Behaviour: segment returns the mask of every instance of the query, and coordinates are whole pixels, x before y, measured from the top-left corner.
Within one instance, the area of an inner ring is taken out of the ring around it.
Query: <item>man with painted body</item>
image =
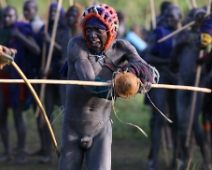
[[[107,170],[111,170],[111,156],[112,130],[110,116],[111,108],[112,104],[111,100],[106,99],[105,90],[109,89],[106,87],[98,87],[71,85],[67,85],[65,112],[63,118],[61,153],[59,160],[59,170],[66,170],[70,169],[75,170],[81,170],[82,165],[85,154],[87,166],[88,170],[98,170],[102,169]],[[68,57],[67,61],[68,71],[68,75],[67,79],[72,80],[82,80],[91,81],[95,80],[100,81],[111,81],[113,72],[118,69],[118,67],[124,66],[124,62],[127,60],[129,65],[132,64],[130,68],[132,69],[134,63],[138,69],[137,75],[144,84],[144,88],[148,91],[153,80],[153,68],[148,65],[145,61],[140,58],[134,47],[124,40],[115,40],[118,28],[118,22],[117,15],[114,9],[104,3],[103,5],[93,6],[87,9],[84,13],[82,19],[82,28],[83,36],[74,37],[69,41],[68,48]]]
[[[29,24],[17,21],[17,13],[15,7],[9,6],[3,9],[3,25],[0,29],[0,44],[4,45],[10,48],[13,48],[17,50],[16,56],[14,60],[16,63],[28,78],[32,78],[31,62],[30,58],[30,53],[39,54],[40,50],[38,46],[35,42],[33,38],[33,32],[31,27]],[[26,131],[25,123],[23,115],[23,110],[26,109],[26,106],[29,107],[31,96],[29,92],[24,84],[11,84],[9,88],[9,94],[9,98],[14,114],[14,118],[15,126],[17,134],[18,141],[17,142],[17,147],[15,150],[16,156],[13,162],[18,163],[26,163],[25,151],[25,147]],[[15,79],[19,79],[20,77],[16,70],[12,66],[7,70],[8,78]],[[10,157],[7,152],[3,160],[8,160]],[[4,114],[5,117],[0,117],[6,121],[7,113],[0,113],[0,114]],[[8,134],[5,133],[5,138],[8,138]],[[9,146],[9,144],[6,145]]]
[[[196,22],[197,23],[192,26],[190,31],[186,30],[182,32],[178,35],[177,42],[171,58],[171,62],[178,65],[179,74],[178,79],[178,85],[194,86],[195,82],[197,65],[196,62],[198,59],[200,50],[198,49],[196,44],[199,36],[200,36],[200,23]],[[174,164],[177,169],[177,158],[182,159],[183,163],[182,168],[186,168],[188,163],[189,155],[189,150],[190,150],[188,146],[186,146],[187,134],[190,117],[191,108],[193,96],[193,92],[181,90],[177,90],[177,96],[176,100],[177,106],[177,119],[178,125],[177,131],[178,141],[176,147],[174,147],[175,151],[176,151],[174,157],[175,162]],[[204,168],[208,169],[207,165],[208,161],[207,154],[205,148],[205,144],[203,136],[203,132],[200,126],[199,121],[199,115],[201,111],[203,97],[203,93],[197,93],[192,129],[197,144],[200,148],[204,163],[207,166]],[[205,10],[200,8],[195,8],[190,11],[186,19],[186,22],[189,23],[200,15],[205,14]],[[204,78],[203,73],[200,78],[200,82],[199,86],[204,88]],[[179,152],[180,151],[181,158],[178,158]]]
[[[156,43],[159,39],[169,34],[173,31],[176,30],[181,18],[181,12],[179,8],[172,5],[165,10],[164,15],[164,24],[157,27],[153,32],[145,57],[146,61],[154,65],[158,70],[160,74],[160,78],[159,83],[162,84],[176,84],[177,79],[175,75],[169,66],[170,58],[171,53],[175,44],[174,38],[167,39],[167,40],[161,43]],[[152,117],[150,122],[151,130],[151,149],[152,159],[151,170],[158,170],[158,154],[160,146],[161,136],[161,130],[164,125],[165,121],[164,117],[153,107],[153,112]],[[152,89],[151,92],[152,101],[162,113],[166,114],[167,110],[172,118],[170,119],[176,120],[175,97],[175,91],[171,90],[163,89]],[[177,131],[173,128],[176,128],[176,121],[173,121],[173,126],[172,130],[173,132],[172,136],[174,142],[176,137],[175,133]]]

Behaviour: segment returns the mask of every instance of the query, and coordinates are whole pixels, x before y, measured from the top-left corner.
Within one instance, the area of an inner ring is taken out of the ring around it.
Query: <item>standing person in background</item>
[[[61,8],[60,11],[60,17],[56,33],[55,43],[52,55],[52,58],[49,70],[46,72],[43,70],[40,71],[41,77],[46,77],[49,79],[62,79],[62,77],[59,72],[60,69],[64,62],[67,55],[67,46],[69,39],[69,31],[65,24],[64,19],[64,15],[65,13],[63,8]],[[61,106],[63,107],[65,103],[65,85],[47,84],[45,90],[45,106],[47,115],[49,119],[51,118],[54,110],[54,106],[56,105]],[[44,30],[45,26],[42,27],[39,33],[39,38],[38,42],[41,49],[44,41],[47,45],[47,52],[46,56],[48,56],[49,48],[53,29],[58,3],[54,2],[50,4],[49,16],[48,21],[48,30],[47,34],[44,34]],[[36,152],[39,153],[43,154],[43,158],[39,161],[42,163],[49,163],[51,160],[51,153],[52,143],[50,134],[47,126],[46,123],[43,123],[41,128],[44,136],[44,151],[42,147],[41,149]]]
[[[178,24],[181,20],[182,16],[179,8],[174,6],[170,6],[165,10],[164,15],[165,25],[158,26],[153,31],[150,43],[147,49],[145,56],[146,61],[153,65],[155,65],[158,70],[160,74],[160,78],[159,83],[162,84],[176,84],[177,80],[175,75],[169,66],[171,53],[173,49],[174,45],[174,39],[173,37],[161,43],[156,43],[159,39],[169,34],[173,31],[177,29]],[[161,138],[161,131],[165,124],[165,120],[163,116],[153,107],[153,112],[150,124],[151,128],[151,147],[152,161],[151,170],[159,170],[158,163],[158,155],[160,146]],[[151,92],[152,101],[158,108],[163,113],[167,113],[167,107],[169,112],[173,120],[177,120],[176,118],[175,95],[173,90],[163,89],[152,89]],[[176,138],[176,125],[176,121],[173,121],[173,126],[172,130],[173,132],[172,136]],[[173,141],[177,141],[174,138]]]
[[[179,33],[177,38],[175,47],[172,53],[171,60],[172,66],[177,65],[179,74],[178,79],[178,85],[194,86],[195,82],[196,74],[197,63],[199,56],[199,50],[197,47],[196,43],[200,35],[200,30],[201,22],[197,22],[192,26],[190,30],[185,30]],[[186,147],[187,134],[188,128],[191,112],[191,108],[193,97],[194,92],[181,90],[177,90],[176,96],[177,96],[176,100],[177,106],[177,120],[178,124],[177,129],[177,136],[178,136],[176,144],[174,148],[173,166],[177,169],[178,165],[177,164],[177,159],[180,160],[178,157],[180,152],[180,155],[183,163],[181,168],[186,169],[190,156],[189,157],[190,147]],[[205,168],[209,170],[208,163],[208,159],[202,130],[199,123],[199,113],[200,115],[203,99],[203,93],[197,93],[192,129],[196,142],[200,149],[202,155]],[[198,16],[204,16],[206,12],[203,8],[193,8],[188,14],[186,18],[186,23],[193,21],[198,18]],[[205,75],[201,73],[200,82],[200,86],[204,88],[204,79]]]
[[[68,28],[70,32],[69,31],[70,35],[70,38],[74,36],[79,35],[81,34],[80,21],[81,14],[82,8],[79,4],[74,4],[74,5],[69,7],[66,12],[65,15],[65,23]]]
[[[67,27],[69,30],[69,39],[73,38],[72,37],[81,35],[81,29],[80,25],[81,11],[82,7],[78,4],[76,4],[74,5],[69,7],[67,11],[66,10],[65,19],[65,23]],[[65,68],[65,69],[69,68],[67,66],[67,62],[66,58],[64,58],[64,62],[66,66],[66,67],[62,67],[60,71],[61,73],[65,73],[61,75],[65,78],[68,76],[66,74],[68,70],[62,70]]]
[[[40,52],[39,46],[38,46],[33,38],[33,31],[30,25],[26,23],[20,22],[17,21],[17,13],[15,8],[11,6],[7,6],[9,7],[4,8],[2,13],[2,17],[3,25],[0,31],[0,40],[2,40],[2,43],[10,48],[13,48],[17,50],[17,53],[14,60],[23,72],[28,78],[33,78],[32,74],[32,69],[31,54],[33,53],[38,55]],[[13,109],[15,125],[18,140],[17,143],[17,148],[14,150],[16,154],[16,158],[12,161],[15,163],[24,163],[27,161],[25,153],[25,148],[26,130],[23,112],[23,110],[28,108],[30,104],[31,98],[30,92],[27,89],[25,84],[11,84],[9,90],[10,102]],[[14,79],[20,79],[19,75],[14,68],[11,67],[9,73],[9,78]]]
[[[41,19],[37,16],[38,6],[37,2],[34,0],[26,0],[23,5],[23,13],[26,20],[30,22],[29,23],[32,27],[34,33],[34,37],[37,43],[39,43],[38,37],[41,27],[43,27],[44,23]],[[41,145],[41,149],[37,151],[30,153],[30,156],[36,156],[34,155],[44,156],[45,150],[45,134],[43,128],[45,126],[45,122],[43,116],[40,114],[39,114],[36,120],[37,124],[37,127]],[[34,55],[33,60],[32,58],[33,66],[33,77],[35,78],[39,78],[39,73],[41,65],[41,54],[39,55]],[[34,85],[33,85],[38,95],[39,93],[40,85],[36,84]],[[35,112],[37,105],[35,101],[33,101],[33,108]]]

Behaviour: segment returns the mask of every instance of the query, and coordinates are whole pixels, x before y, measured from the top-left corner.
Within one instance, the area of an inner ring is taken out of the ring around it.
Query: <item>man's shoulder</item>
[[[67,46],[71,47],[76,46],[74,47],[78,46],[79,48],[85,45],[86,45],[84,38],[81,36],[76,36],[72,37],[69,41],[69,45]]]
[[[68,46],[68,56],[72,62],[74,62],[79,59],[83,59],[88,57],[88,53],[89,51],[86,43],[82,36],[76,36],[72,37],[69,41]]]
[[[128,46],[130,44],[127,40],[123,39],[115,39],[112,44],[112,48],[116,47],[121,48],[126,48],[126,46]]]

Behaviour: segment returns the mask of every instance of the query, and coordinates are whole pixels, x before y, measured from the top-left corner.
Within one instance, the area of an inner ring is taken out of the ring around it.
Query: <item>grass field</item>
[[[116,117],[114,113],[112,113],[113,125],[113,133],[112,156],[112,170],[148,170],[148,166],[143,163],[147,157],[150,145],[150,138],[146,138],[139,130],[134,127],[121,123]],[[149,135],[149,119],[151,114],[149,108],[143,104],[143,95],[138,95],[129,100],[119,99],[115,102],[115,107],[117,114],[121,120],[132,123],[138,125]],[[10,162],[0,163],[0,170],[56,170],[57,168],[58,160],[54,151],[52,149],[53,160],[50,164],[42,165],[38,163],[39,157],[28,157],[28,162],[23,165],[11,165]],[[39,149],[39,142],[34,115],[31,109],[30,109],[25,112],[27,127],[27,143],[26,148],[30,153],[38,149]],[[60,112],[58,108],[55,107],[54,118],[58,116],[53,126],[57,141],[60,146],[61,121],[62,115]],[[10,139],[11,147],[14,148],[15,146],[16,138],[14,126],[12,117],[12,113],[10,111],[9,117]],[[196,167],[192,170],[201,170],[200,164],[202,159],[199,152],[197,148],[195,148],[193,156],[194,161]],[[159,154],[159,159],[161,170],[169,170],[170,168],[166,166],[164,153],[162,147]],[[168,149],[168,158],[171,162],[172,153],[172,149]],[[2,148],[2,144],[0,142],[0,153],[3,152]],[[82,169],[85,170],[86,168]]]

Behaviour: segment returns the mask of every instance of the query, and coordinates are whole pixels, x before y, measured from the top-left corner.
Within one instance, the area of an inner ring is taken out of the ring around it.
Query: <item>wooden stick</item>
[[[157,42],[160,43],[175,35],[180,32],[191,26],[195,24],[195,21],[193,21],[183,26],[175,31],[174,31],[166,36],[158,40]]]
[[[166,36],[158,40],[157,43],[160,43],[175,35],[180,32],[191,26],[195,24],[195,21],[191,21],[191,22],[183,26],[175,31],[174,31]],[[207,13],[204,17],[205,18],[207,18],[210,14],[211,13]],[[207,11],[209,10],[208,8]]]
[[[192,0],[192,2],[193,8],[197,8],[197,5],[196,0]]]
[[[155,13],[154,0],[150,0],[150,7],[151,11],[152,23],[152,29],[154,30],[156,27],[156,17]]]
[[[59,0],[57,8],[57,10],[54,23],[51,39],[50,47],[48,55],[47,60],[46,66],[44,71],[45,73],[49,70],[51,61],[52,59],[52,55],[55,43],[55,40],[57,28],[60,15],[60,12],[62,5],[63,0]],[[45,90],[45,84],[42,84],[40,91],[40,98],[41,102],[44,102]],[[38,117],[39,113],[38,108],[36,110],[36,117]],[[45,79],[48,77],[44,76],[43,79]]]
[[[174,5],[179,6],[178,1],[179,0],[172,0],[174,1]]]
[[[0,0],[0,4],[2,8],[5,8],[7,5],[6,1],[4,0]]]
[[[34,89],[30,83],[21,70],[18,66],[14,61],[11,61],[11,64],[15,69],[21,77],[28,87],[32,93],[32,94],[36,101],[38,105],[42,112],[41,112],[44,118],[48,128],[50,132],[51,137],[56,151],[56,153],[59,159],[60,154],[56,140],[56,139],[53,132],[51,125],[44,109],[41,102],[40,101]]]
[[[189,10],[193,9],[192,8],[192,5],[190,1],[191,0],[186,0],[187,5]]]
[[[28,79],[29,82],[33,84],[61,84],[78,85],[95,86],[109,86],[113,84],[110,82],[99,82],[91,81],[73,80],[55,80],[33,79]],[[207,93],[211,93],[211,89],[198,87],[188,86],[177,85],[159,84],[151,84],[152,88],[161,88],[177,90],[186,90],[202,92]],[[24,83],[24,81],[20,79],[0,79],[0,83]]]
[[[44,29],[44,34],[46,35],[48,32],[48,28],[49,22],[48,21],[50,8],[50,4],[51,0],[48,0],[47,5],[47,9],[45,17],[45,21],[46,21]],[[43,44],[42,57],[42,61],[41,65],[42,71],[45,67],[46,53],[46,43],[44,39]]]
[[[193,95],[192,103],[191,108],[191,112],[190,117],[189,124],[187,132],[186,144],[187,148],[189,145],[189,141],[191,134],[192,127],[194,114],[196,104],[197,92],[194,92]],[[198,87],[199,85],[200,78],[201,72],[202,67],[198,65],[196,75],[195,83],[195,87]],[[202,51],[201,49],[199,56],[199,58],[203,58],[202,57],[204,53],[203,49]]]
[[[73,6],[74,4],[74,0],[70,0],[69,2],[69,6]]]

